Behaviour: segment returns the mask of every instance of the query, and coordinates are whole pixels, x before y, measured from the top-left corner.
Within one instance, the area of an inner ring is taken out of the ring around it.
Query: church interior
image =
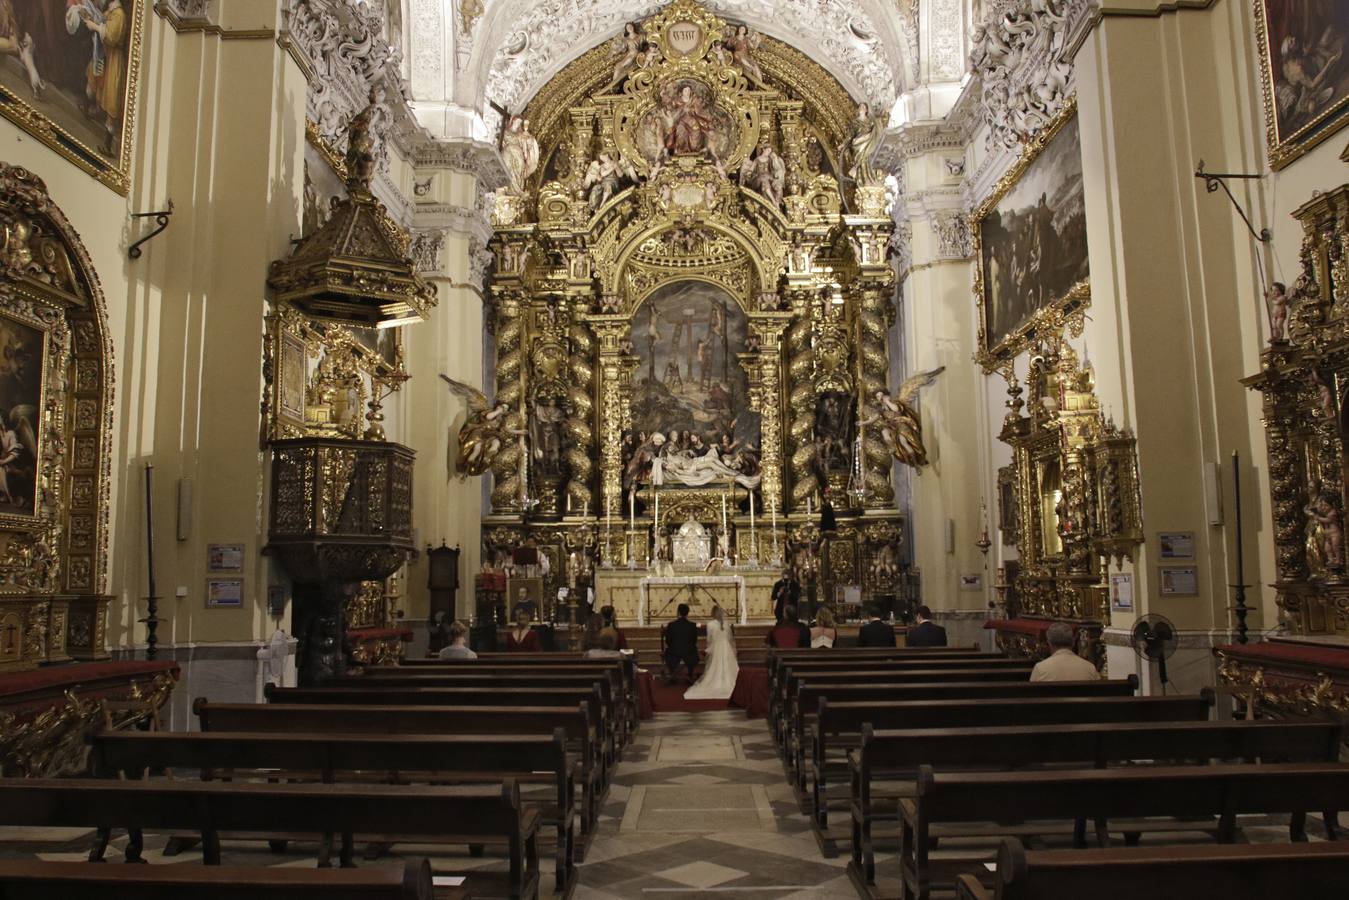
[[[1349,732],[1349,127],[1349,3],[1310,0],[0,0],[0,898],[92,898],[793,898],[1341,898],[1349,896]]]

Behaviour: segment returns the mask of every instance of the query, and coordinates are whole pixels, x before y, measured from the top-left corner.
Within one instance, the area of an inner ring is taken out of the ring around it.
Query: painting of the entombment
[[[0,0],[0,111],[112,186],[125,192],[129,154],[127,148],[134,104],[139,48],[139,28],[144,0]]]
[[[1349,38],[1349,5],[1341,0],[1260,0],[1258,23],[1272,162],[1279,165],[1344,125],[1349,108],[1349,57],[1345,57]]]
[[[36,516],[37,510],[37,481],[42,388],[45,336],[44,332],[0,314],[0,515]]]
[[[759,482],[760,423],[758,415],[750,410],[747,376],[737,355],[747,351],[747,318],[735,299],[719,287],[700,281],[682,281],[663,286],[641,305],[634,317],[632,335],[640,365],[634,376],[633,431],[627,438],[629,465],[626,482],[695,485],[736,483],[753,489]]]
[[[1079,131],[1076,115],[1070,117],[1040,145],[1033,146],[1018,165],[1022,170],[1002,195],[993,199],[978,223],[985,349],[998,354],[1036,312],[1048,306],[1086,295],[1088,272],[1086,224]]]

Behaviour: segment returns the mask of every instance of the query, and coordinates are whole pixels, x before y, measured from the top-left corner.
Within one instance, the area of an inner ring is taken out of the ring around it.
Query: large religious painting
[[[733,297],[719,287],[691,279],[662,286],[643,303],[633,318],[633,343],[640,365],[634,376],[632,409],[633,431],[628,440],[632,446],[626,482],[696,485],[736,483],[752,488],[759,484],[760,419],[750,408],[748,379],[738,355],[748,351],[747,318]]]
[[[1349,5],[1342,0],[1254,0],[1266,113],[1270,165],[1277,170],[1341,128],[1349,119],[1349,56],[1345,56],[1349,37]]]
[[[642,116],[633,133],[633,138],[642,157],[653,166],[670,157],[687,154],[708,155],[717,160],[725,160],[736,146],[737,135],[734,120],[716,104],[711,90],[703,81],[692,78],[680,78],[666,83],[660,89],[658,105]]]
[[[42,381],[45,362],[46,332],[0,313],[0,515],[36,516],[38,512],[37,476],[39,461],[40,412],[42,408]]]
[[[982,350],[987,357],[1002,358],[1017,352],[1032,336],[1034,314],[1049,307],[1077,305],[1088,297],[1088,255],[1080,135],[1074,104],[1069,106],[1027,149],[974,216],[983,338]]]
[[[114,189],[126,194],[129,186],[130,147],[140,58],[141,19],[146,0],[0,0],[0,112]]]

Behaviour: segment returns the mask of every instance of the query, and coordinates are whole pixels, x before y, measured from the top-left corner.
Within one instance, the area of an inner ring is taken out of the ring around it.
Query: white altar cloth
[[[748,624],[748,608],[745,579],[739,575],[717,575],[691,574],[684,576],[650,576],[642,578],[639,584],[638,624],[645,627],[649,622],[649,587],[662,585],[684,587],[692,585],[729,587],[736,587],[737,610],[731,612],[741,625]]]

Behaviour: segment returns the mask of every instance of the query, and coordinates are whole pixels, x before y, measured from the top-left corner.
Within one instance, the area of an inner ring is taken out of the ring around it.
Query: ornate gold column
[[[593,399],[595,379],[594,360],[595,340],[583,317],[585,298],[579,294],[571,298],[572,307],[568,337],[570,352],[568,367],[568,414],[566,429],[570,445],[565,456],[571,477],[566,490],[574,513],[588,512],[598,514],[603,512],[595,502],[594,484],[595,412]]]
[[[622,436],[624,418],[623,375],[625,366],[623,342],[630,330],[630,321],[624,315],[588,315],[580,317],[582,325],[593,331],[599,341],[599,386],[601,435],[601,481],[602,507],[595,512],[607,524],[610,519],[620,523],[620,536],[624,519],[622,491]],[[607,532],[602,549],[602,558],[606,563],[613,560],[610,536]]]
[[[853,294],[857,305],[857,358],[861,421],[871,418],[878,412],[875,394],[886,390],[889,371],[888,333],[895,315],[892,299],[892,279],[872,276],[861,282]],[[882,439],[879,428],[868,427],[863,436],[863,471],[866,493],[863,508],[884,510],[892,507],[895,495],[891,477],[893,462],[892,453]]]
[[[783,399],[782,368],[782,336],[792,318],[791,312],[759,312],[749,314],[750,326],[759,343],[757,409],[761,417],[761,467],[762,479],[760,487],[766,516],[774,509],[780,517],[783,513],[783,450],[781,412]]]
[[[506,428],[512,432],[523,432],[527,426],[523,405],[524,394],[523,339],[527,299],[522,280],[525,254],[522,246],[504,241],[498,254],[498,272],[493,289],[496,354],[496,389],[494,403],[507,405]],[[492,462],[494,482],[491,498],[493,515],[518,515],[521,511],[521,467],[522,457],[519,441],[512,436],[503,446]]]
[[[808,499],[815,495],[821,487],[812,465],[815,452],[813,437],[815,396],[813,380],[814,356],[811,340],[811,302],[815,292],[807,287],[789,291],[792,319],[786,334],[786,347],[788,374],[788,404],[790,415],[786,451],[789,455],[791,480],[790,511],[804,510]]]

